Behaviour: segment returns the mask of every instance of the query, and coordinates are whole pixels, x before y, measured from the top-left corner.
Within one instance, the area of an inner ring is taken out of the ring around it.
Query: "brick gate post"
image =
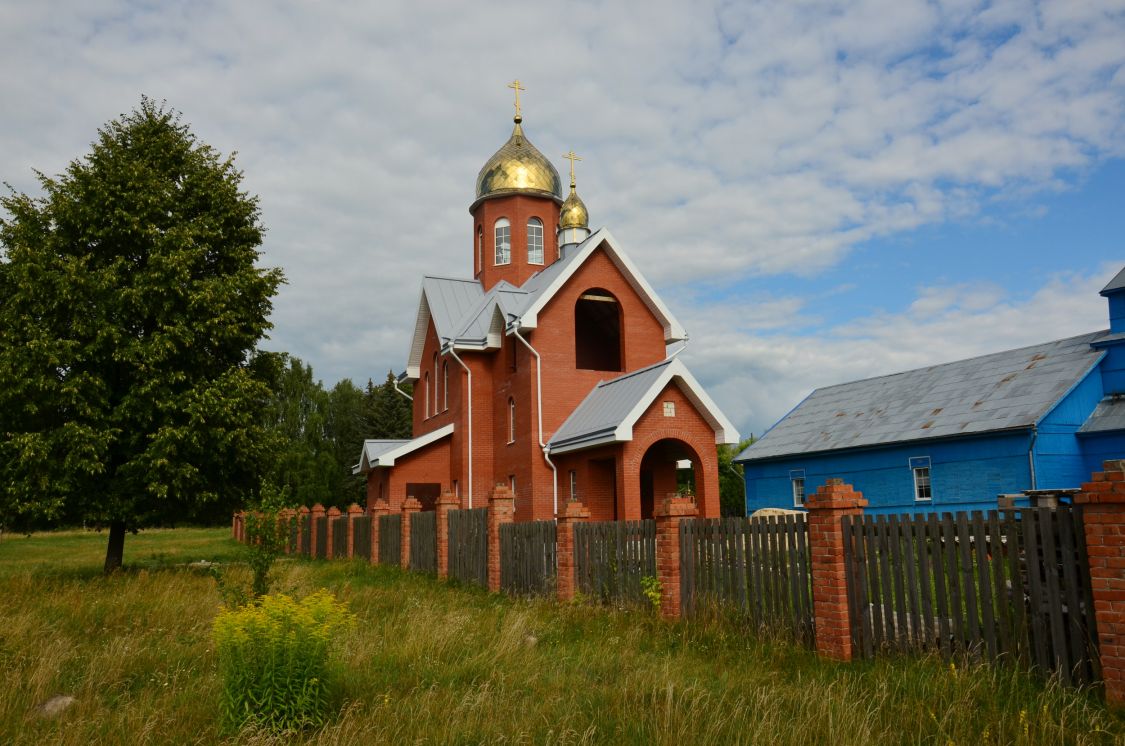
[[[352,559],[355,555],[355,520],[359,517],[363,515],[363,509],[357,503],[352,503],[347,510],[348,519],[346,524],[347,528],[347,534],[346,555],[348,559]]]
[[[401,537],[401,556],[400,561],[402,569],[410,569],[411,529],[411,516],[421,510],[421,504],[415,497],[409,496],[404,502],[402,506]]]
[[[1098,646],[1107,704],[1125,708],[1125,460],[1110,460],[1103,463],[1103,471],[1092,473],[1091,481],[1082,484],[1082,491],[1074,497],[1075,504],[1083,506],[1083,519],[1098,640]]]
[[[310,509],[306,506],[302,506],[296,510],[298,523],[297,546],[297,554],[309,553],[309,547],[304,547],[303,527],[307,521],[310,514]]]
[[[379,564],[380,560],[379,556],[380,540],[380,518],[390,512],[389,504],[384,500],[376,500],[369,509],[371,516],[371,543],[370,556],[369,560],[371,564]]]
[[[436,550],[437,572],[438,578],[443,579],[448,577],[449,569],[449,513],[459,507],[459,500],[450,490],[446,490],[440,497],[436,506]]]
[[[325,555],[326,559],[334,559],[334,554],[335,544],[334,539],[336,528],[336,518],[342,515],[341,511],[333,505],[328,511],[326,515],[327,522]]]
[[[681,558],[679,528],[682,519],[697,517],[698,509],[693,496],[669,494],[653,511],[656,524],[656,555],[657,575],[661,588],[660,614],[666,619],[679,619],[681,615],[681,588],[680,565]]]
[[[559,601],[568,601],[574,599],[576,588],[576,561],[574,535],[576,523],[583,522],[589,518],[590,512],[579,500],[568,500],[563,512],[558,514],[556,519],[557,531],[557,592]]]
[[[310,557],[315,558],[319,549],[318,544],[318,521],[323,521],[325,518],[325,509],[321,503],[315,503],[310,512]]]
[[[849,662],[853,655],[846,571],[844,560],[844,538],[841,519],[846,515],[861,516],[868,502],[860,493],[839,479],[829,479],[816,492],[807,497],[805,505],[808,511],[808,537],[810,551],[816,650],[822,657]]]
[[[514,521],[514,497],[508,487],[499,483],[494,489],[488,503],[487,523],[488,555],[488,586],[490,591],[499,592],[501,588],[501,567],[500,526]]]

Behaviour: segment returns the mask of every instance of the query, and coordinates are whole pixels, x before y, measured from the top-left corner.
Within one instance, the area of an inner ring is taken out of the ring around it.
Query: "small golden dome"
[[[589,228],[589,217],[587,208],[576,192],[575,187],[572,183],[569,195],[560,207],[559,230],[565,230],[571,228]]]
[[[483,166],[478,175],[476,185],[476,202],[488,197],[511,193],[530,193],[552,198],[558,202],[563,198],[560,175],[553,165],[524,136],[521,125],[522,117],[517,115],[511,137]]]

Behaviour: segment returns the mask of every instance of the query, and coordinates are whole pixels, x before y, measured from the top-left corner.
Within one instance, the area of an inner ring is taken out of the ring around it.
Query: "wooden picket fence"
[[[1065,684],[1088,684],[1098,680],[1096,635],[1081,510],[1064,507],[914,516],[867,516],[844,519],[845,550],[854,650],[868,658],[882,651],[939,651],[943,656],[966,655],[980,660],[1012,659],[1045,672],[1055,672]]]
[[[353,556],[365,559],[370,561],[371,549],[371,524],[372,516],[365,514],[353,518]]]
[[[347,521],[350,519],[345,515],[329,518],[333,532],[332,549],[332,558],[347,558]]]
[[[299,518],[300,525],[302,554],[308,557],[311,553],[312,518],[310,514],[305,514],[303,518]]]
[[[327,530],[328,520],[327,516],[322,516],[314,520],[314,530],[316,533],[316,550],[315,557],[319,559],[324,559],[328,557],[327,536]]]
[[[401,566],[402,524],[402,513],[397,513],[379,516],[379,563],[386,565]]]
[[[814,644],[814,632],[808,531],[804,514],[758,518],[689,519],[680,522],[680,545],[681,611],[686,616],[697,614],[703,601],[738,609],[757,629],[789,635],[810,647]]]
[[[453,510],[448,513],[449,576],[466,583],[476,583],[484,587],[488,587],[487,507],[462,510]]]
[[[513,595],[545,595],[555,592],[557,573],[557,534],[555,520],[505,524],[500,527],[501,589]]]
[[[656,578],[656,541],[655,520],[649,520],[579,523],[574,526],[576,584],[579,591],[592,598],[607,602],[644,602],[642,579],[646,577]]]
[[[437,568],[436,547],[436,512],[418,512],[411,515],[410,526],[410,569],[425,572],[436,572]]]

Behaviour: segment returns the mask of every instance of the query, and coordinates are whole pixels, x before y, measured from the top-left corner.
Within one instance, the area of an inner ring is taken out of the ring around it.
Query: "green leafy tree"
[[[746,498],[742,464],[733,463],[733,459],[754,442],[756,438],[752,435],[735,446],[729,445],[718,445],[719,478],[720,486],[720,511],[723,516],[744,516],[746,512]]]
[[[357,462],[364,439],[370,437],[367,426],[365,393],[349,379],[342,379],[327,393],[326,424],[327,437],[332,444],[334,458],[339,467],[337,494],[341,495],[345,503],[363,503],[365,495],[365,481],[363,477],[352,474],[352,466]]]
[[[229,509],[258,491],[269,440],[260,415],[270,393],[252,361],[252,352],[270,325],[271,300],[283,278],[279,270],[256,267],[263,233],[257,199],[240,190],[242,176],[232,162],[196,138],[176,113],[143,97],[139,108],[103,126],[89,153],[54,178],[38,173],[43,197],[11,192],[0,200],[7,217],[0,219],[0,480],[3,512],[109,526],[105,571],[121,566],[125,532],[154,524],[190,520]]]

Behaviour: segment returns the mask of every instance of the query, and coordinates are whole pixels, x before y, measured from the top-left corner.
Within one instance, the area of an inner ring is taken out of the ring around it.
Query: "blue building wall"
[[[868,513],[939,512],[995,509],[997,494],[1019,492],[1031,487],[1029,463],[1030,430],[941,441],[921,441],[903,445],[830,453],[744,464],[748,514],[762,507],[793,507],[791,471],[804,470],[805,494],[811,494],[829,478],[839,477],[859,490],[869,502]],[[933,498],[928,502],[915,501],[914,496],[914,478],[909,459],[929,456]]]
[[[1084,469],[1087,475],[1081,481],[1088,481],[1091,473],[1102,470],[1104,461],[1114,459],[1125,459],[1125,433],[1120,431],[1081,436],[1084,461]]]
[[[1038,424],[1038,432],[1035,443],[1034,456],[1037,489],[1071,488],[1089,480],[1090,471],[1083,450],[1084,444],[1076,433],[1103,397],[1101,370],[1096,367],[1056,404]]]

